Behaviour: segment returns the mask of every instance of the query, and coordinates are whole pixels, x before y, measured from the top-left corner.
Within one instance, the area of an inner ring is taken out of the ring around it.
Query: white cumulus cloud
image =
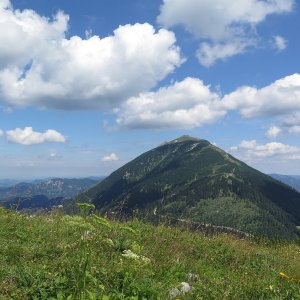
[[[218,59],[225,59],[236,54],[244,53],[248,47],[253,46],[253,40],[257,35],[256,26],[265,20],[269,15],[276,14],[281,14],[291,12],[294,4],[294,0],[269,0],[265,1],[255,0],[241,0],[233,2],[230,0],[164,0],[160,10],[160,14],[158,17],[158,22],[168,28],[180,25],[197,38],[201,42],[199,48],[197,56],[201,64],[208,66],[212,65]],[[212,50],[212,55],[208,52]],[[217,50],[220,50],[219,54]]]
[[[130,98],[115,110],[117,125],[130,128],[181,128],[186,129],[198,127],[215,122],[227,113],[231,111],[238,111],[242,117],[247,118],[265,117],[272,118],[281,124],[277,126],[273,125],[266,133],[267,138],[275,138],[280,132],[295,133],[300,133],[300,74],[294,74],[277,80],[269,85],[261,88],[246,86],[240,87],[230,93],[223,95],[213,92],[209,85],[205,85],[200,79],[188,77],[183,80],[161,88],[154,92],[140,93],[138,96]]]
[[[251,45],[255,45],[255,41],[250,39],[246,40],[247,39],[238,39],[229,42],[213,44],[207,42],[203,42],[197,51],[196,56],[201,64],[206,67],[210,67],[218,60],[224,60],[227,58],[235,55],[244,53],[247,48]]]
[[[281,132],[287,133],[300,134],[300,74],[297,73],[277,80],[269,85],[261,88],[246,86],[241,87],[223,97],[222,101],[222,105],[225,110],[237,110],[244,118],[263,117],[268,117],[276,120],[279,124],[268,129],[266,136],[270,138],[274,138]]]
[[[242,116],[247,118],[259,116],[280,116],[289,115],[298,111],[300,112],[300,74],[294,74],[278,80],[268,86],[258,89],[255,87],[244,86],[231,93],[224,96],[223,101],[224,108],[231,110],[238,110]]]
[[[287,40],[284,37],[277,35],[273,37],[273,40],[274,46],[279,52],[282,51],[287,48],[287,44],[288,44]]]
[[[219,95],[211,91],[209,86],[207,86],[199,79],[189,77],[180,82],[176,82],[170,86],[161,88],[155,92],[141,93],[139,96],[130,98],[119,110],[116,110],[117,118],[117,123],[119,126],[133,128],[192,128],[215,122],[227,112],[221,108]]]
[[[276,138],[281,132],[282,130],[277,126],[272,126],[267,130],[266,135],[269,139],[271,139]]]
[[[291,133],[300,134],[300,125],[294,125],[290,127],[288,131],[290,132],[288,133]]]
[[[62,134],[54,130],[50,129],[49,129],[43,133],[33,131],[33,127],[25,127],[24,129],[18,128],[14,130],[12,130],[6,131],[7,140],[12,143],[15,143],[25,145],[29,145],[47,143],[56,142],[63,143],[67,140],[66,139]]]
[[[4,131],[0,129],[0,137],[4,135]]]
[[[279,155],[279,156],[283,156],[287,159],[296,159],[300,154],[300,149],[299,147],[287,145],[282,143],[274,142],[263,144],[258,144],[256,140],[252,140],[248,141],[247,140],[243,140],[238,146],[234,147],[231,148],[232,151],[245,151],[247,156],[262,157],[269,157]]]
[[[277,80],[269,85],[260,88],[248,86],[242,86],[230,93],[223,95],[219,93],[213,92],[210,86],[204,84],[202,80],[195,78],[188,77],[181,81],[173,83],[166,87],[162,87],[155,91],[140,93],[138,96],[130,98],[116,109],[114,111],[116,118],[116,122],[119,127],[159,129],[168,128],[180,128],[187,129],[194,128],[213,123],[231,111],[238,111],[243,118],[255,118],[259,117],[270,118],[281,124],[272,126],[266,131],[266,136],[271,139],[276,137],[280,133],[300,133],[300,74],[294,74]],[[105,127],[110,128],[106,123]]]
[[[289,133],[296,134],[300,134],[300,112],[299,108],[298,110],[296,109],[295,111],[291,111],[291,112],[292,113],[288,114],[281,119],[283,119],[282,124],[282,128]]]
[[[156,30],[149,24],[124,25],[116,29],[111,36],[101,38],[89,32],[85,39],[77,36],[66,37],[68,26],[69,16],[61,11],[51,18],[44,17],[32,10],[14,10],[9,1],[0,0],[0,99],[11,106],[21,106],[34,105],[41,107],[71,110],[114,107],[127,98],[137,95],[141,92],[152,88],[183,62],[179,48],[175,45],[176,39],[173,33],[165,29]]]
[[[109,154],[111,155],[105,156],[101,159],[103,160],[101,161],[105,162],[118,161],[119,160],[118,156],[114,153]]]

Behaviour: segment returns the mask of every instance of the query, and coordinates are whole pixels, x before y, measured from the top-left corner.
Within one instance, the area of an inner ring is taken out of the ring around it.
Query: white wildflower
[[[189,284],[190,283],[185,282],[181,282],[181,291],[182,293],[186,293],[190,292],[192,288],[191,287]]]
[[[130,250],[124,250],[122,254],[123,257],[137,261],[139,261],[145,263],[150,263],[150,259],[144,256],[140,255],[139,255],[135,253]]]
[[[151,262],[150,259],[144,256],[140,255],[140,260],[144,263],[150,263]]]
[[[139,255],[138,255],[130,250],[124,250],[122,256],[127,258],[135,260],[139,260]]]
[[[92,236],[92,232],[88,230],[87,230],[85,231],[84,231],[83,235],[81,237],[82,240],[90,239]]]
[[[198,281],[199,279],[199,275],[197,274],[189,273],[188,276],[188,280],[193,281]]]
[[[178,288],[174,288],[169,292],[171,293],[169,293],[172,298],[174,298],[180,295],[183,295],[191,291],[192,289],[192,287],[188,284],[190,283],[185,282],[181,282],[181,286],[180,291]]]
[[[170,296],[175,298],[176,297],[179,295],[180,295],[180,293],[179,289],[175,288],[174,288],[170,291],[169,295],[170,293]]]

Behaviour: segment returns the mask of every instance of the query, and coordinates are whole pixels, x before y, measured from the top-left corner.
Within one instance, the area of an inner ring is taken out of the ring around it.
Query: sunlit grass
[[[175,299],[300,299],[300,285],[297,280],[300,276],[300,246],[295,242],[277,243],[249,240],[239,240],[233,237],[224,235],[209,237],[190,232],[183,228],[170,228],[164,225],[154,226],[135,220],[125,223],[109,220],[94,215],[88,206],[82,216],[64,216],[58,212],[48,215],[31,217],[27,215],[0,210],[0,299],[153,299],[171,299],[173,290],[180,291]]]

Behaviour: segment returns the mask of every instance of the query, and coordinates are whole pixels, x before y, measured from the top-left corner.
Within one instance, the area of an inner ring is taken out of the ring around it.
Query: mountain
[[[33,211],[47,209],[51,209],[55,206],[62,205],[64,201],[64,197],[51,198],[51,199],[44,195],[34,195],[36,196],[24,197],[17,197],[1,202],[1,204],[4,208],[8,209],[19,210],[28,210]]]
[[[0,188],[0,202],[3,206],[8,208],[15,207],[19,209],[25,209],[49,208],[55,205],[61,204],[65,199],[73,197],[94,185],[99,181],[89,178],[76,179],[56,178],[41,180],[37,180],[30,182],[22,182],[6,188]]]
[[[141,155],[114,172],[101,182],[79,196],[76,201],[92,202],[101,213],[118,213],[129,214],[138,209],[140,214],[145,215],[167,216],[194,221],[208,223],[215,225],[231,227],[258,235],[288,238],[294,237],[297,233],[296,226],[300,224],[300,194],[288,186],[250,167],[219,148],[204,140],[183,136],[173,141],[165,143]]]
[[[276,179],[292,187],[299,192],[300,192],[300,176],[290,175],[272,174],[269,175]]]
[[[44,195],[50,198],[63,197],[65,198],[72,197],[84,190],[89,188],[97,183],[97,181],[88,178],[80,179],[72,179],[52,178],[54,179],[41,180],[37,180],[33,182],[24,182],[18,183],[10,187],[0,189],[0,201],[2,201],[14,197],[30,197],[38,195]]]
[[[105,177],[106,176],[89,176],[88,179],[91,179],[98,182],[102,181]]]
[[[19,180],[7,179],[0,179],[0,188],[5,188],[10,187],[20,182]]]

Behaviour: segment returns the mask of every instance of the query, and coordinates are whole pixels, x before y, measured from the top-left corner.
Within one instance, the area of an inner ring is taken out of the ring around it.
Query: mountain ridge
[[[19,182],[11,186],[0,188],[0,204],[5,207],[19,210],[28,209],[30,210],[35,209],[50,209],[54,206],[60,205],[67,199],[75,196],[99,182],[90,178],[48,178],[46,179],[39,179],[28,182]]]
[[[161,145],[142,154],[114,172],[100,183],[79,196],[79,200],[92,202],[102,214],[120,210],[127,215],[137,209],[144,214],[151,214],[154,210],[161,215],[169,215],[173,217],[231,227],[251,233],[269,236],[291,237],[296,234],[296,227],[300,222],[300,194],[291,188],[267,175],[253,168],[205,140],[183,136],[172,141]]]
[[[79,179],[75,178],[70,179],[68,178],[60,178],[52,178],[40,180],[35,180],[31,182],[20,182],[8,187],[0,188],[0,201],[6,200],[13,197],[24,197],[40,195],[44,195],[49,198],[62,197],[72,197],[83,190],[88,188],[97,183],[97,181],[92,179],[86,178]]]
[[[299,192],[300,192],[300,175],[292,175],[274,174],[270,174],[270,176],[283,183],[288,185],[289,186],[293,188]]]

